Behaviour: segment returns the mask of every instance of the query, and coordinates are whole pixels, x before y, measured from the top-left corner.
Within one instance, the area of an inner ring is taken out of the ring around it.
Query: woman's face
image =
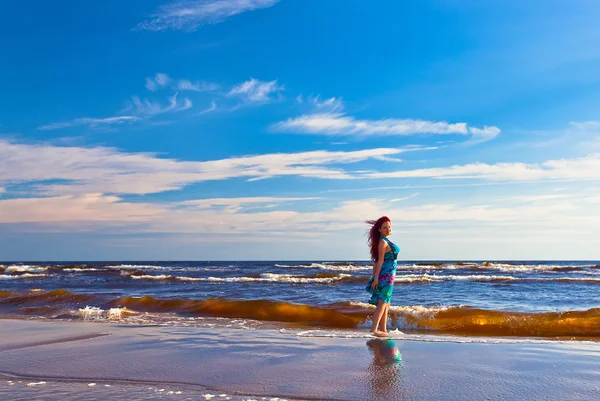
[[[392,232],[392,227],[391,222],[387,222],[387,221],[383,223],[379,231],[380,231],[381,235],[388,237]]]

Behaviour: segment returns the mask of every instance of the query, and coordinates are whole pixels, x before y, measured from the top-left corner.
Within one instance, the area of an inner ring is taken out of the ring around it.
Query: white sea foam
[[[35,278],[39,278],[49,276],[46,274],[39,274],[23,273],[25,274],[15,275],[8,275],[4,274],[0,275],[0,279],[20,279]]]
[[[167,280],[190,281],[217,282],[263,282],[274,283],[278,282],[293,283],[331,283],[339,281],[352,276],[348,274],[339,274],[333,277],[309,277],[297,275],[265,273],[257,277],[192,277],[165,275],[143,275],[131,276],[132,279],[140,280]]]
[[[428,306],[416,305],[414,306],[390,306],[390,311],[398,313],[405,315],[409,315],[419,319],[424,318],[430,318],[434,317],[437,313],[441,312],[446,311],[450,308],[455,308],[464,307],[463,305],[459,306]],[[353,306],[360,307],[368,309],[375,309],[375,306],[368,303],[360,302],[349,302],[349,304]]]
[[[405,270],[435,270],[439,271],[452,270],[467,270],[480,269],[484,271],[495,270],[505,272],[518,272],[522,273],[533,272],[545,272],[550,273],[559,272],[562,270],[581,269],[592,268],[596,265],[566,265],[544,264],[531,265],[499,263],[494,262],[490,263],[471,263],[467,262],[463,263],[425,264],[406,264],[398,262],[398,269]]]
[[[16,273],[23,272],[38,273],[46,271],[49,268],[47,267],[31,265],[13,265],[6,267],[5,272],[6,273],[13,273],[18,272]]]
[[[93,271],[97,271],[100,269],[94,268],[87,268],[81,267],[77,267],[75,268],[65,268],[61,270],[64,272],[78,272]]]
[[[340,271],[358,271],[371,270],[373,266],[367,265],[344,264],[338,263],[325,262],[323,263],[312,263],[307,267],[316,268],[327,270]]]
[[[303,264],[295,265],[275,264],[274,267],[287,268],[316,268],[325,270],[340,271],[356,271],[371,270],[373,266],[365,265],[357,265],[349,263],[345,264],[338,262],[325,262],[321,263],[312,263],[308,265],[301,265]]]
[[[468,337],[447,335],[425,334],[424,335],[418,334],[404,333],[397,329],[388,331],[390,335],[389,340],[416,341],[421,342],[475,344],[567,344],[571,343],[597,345],[596,341],[566,340],[549,340],[534,338],[523,338],[509,337],[505,338],[499,337]],[[299,337],[318,338],[324,337],[329,338],[351,339],[374,338],[365,328],[364,331],[323,330],[315,329],[317,330],[297,331],[292,333]]]
[[[123,264],[119,264],[121,265],[110,266],[106,266],[107,268],[118,269],[152,269],[163,270],[168,268],[164,266],[148,265],[139,265]]]
[[[518,281],[541,282],[563,281],[568,282],[600,282],[600,277],[518,277],[510,275],[446,275],[440,274],[436,275],[428,274],[411,274],[407,275],[397,275],[395,279],[396,282],[432,282],[455,281],[497,282],[511,282]]]
[[[132,279],[145,280],[166,280],[175,279],[175,277],[170,275],[132,275],[131,277]],[[123,274],[127,275],[129,274],[125,273]]]
[[[116,320],[129,316],[127,315],[136,314],[137,312],[130,310],[126,308],[111,308],[108,310],[104,310],[98,307],[94,307],[86,306],[86,307],[78,310],[78,314],[82,319],[87,320],[107,319],[112,320]]]

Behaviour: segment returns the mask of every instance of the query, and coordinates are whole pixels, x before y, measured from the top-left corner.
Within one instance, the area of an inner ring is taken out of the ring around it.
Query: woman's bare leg
[[[379,321],[380,323],[381,318],[385,311],[386,305],[381,299],[378,299],[378,304],[374,312],[372,320],[372,324],[371,333],[377,335],[378,331]]]
[[[387,319],[388,313],[390,309],[390,304],[385,304],[383,312],[383,314],[381,317],[381,323],[380,321],[381,330],[383,333],[387,333]]]

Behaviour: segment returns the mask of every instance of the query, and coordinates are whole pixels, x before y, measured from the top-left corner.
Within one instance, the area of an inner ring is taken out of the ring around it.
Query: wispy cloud
[[[405,197],[399,198],[390,199],[389,202],[398,202],[410,199],[418,195],[418,193],[416,193]]]
[[[152,91],[156,91],[158,89],[162,87],[165,87],[170,84],[172,80],[171,79],[167,74],[161,73],[157,73],[154,77],[150,77],[146,78],[146,88]]]
[[[322,198],[308,197],[296,197],[292,198],[284,197],[243,197],[239,198],[214,198],[195,200],[185,201],[177,203],[180,205],[193,207],[197,209],[211,209],[221,207],[230,212],[237,212],[248,206],[257,205],[263,205],[264,207],[268,207],[283,203],[288,204],[291,202],[316,200]]]
[[[210,106],[207,108],[199,112],[198,115],[201,115],[211,113],[217,110],[217,105],[215,101],[212,101]]]
[[[431,122],[433,121],[406,119],[359,120],[341,113],[328,112],[326,113],[318,113],[305,115],[275,124],[271,127],[275,131],[291,132],[309,134],[360,136],[406,136],[420,134],[434,134],[443,135],[448,134],[471,135],[473,139],[484,140],[491,140],[500,133],[500,129],[493,127],[478,128],[470,127],[465,123]],[[335,105],[335,97],[327,102],[331,105]]]
[[[600,180],[600,154],[591,154],[582,158],[553,160],[540,163],[499,163],[495,164],[477,163],[444,167],[387,172],[367,173],[365,178],[424,178],[447,179],[476,179],[496,181],[532,181],[555,180]]]
[[[193,106],[192,102],[188,97],[181,100],[178,99],[178,94],[176,93],[168,99],[168,105],[162,105],[158,102],[154,102],[147,99],[141,100],[138,96],[133,96],[125,109],[120,112],[125,113],[134,114],[136,115],[125,115],[103,118],[78,118],[70,121],[54,123],[49,124],[38,127],[39,130],[53,130],[69,128],[79,126],[87,126],[91,128],[101,128],[109,126],[120,125],[128,123],[134,123],[146,121],[156,115],[171,112],[177,112],[189,109]]]
[[[0,164],[0,185],[13,182],[30,184],[29,188],[37,192],[52,195],[60,195],[88,193],[147,194],[180,189],[196,182],[244,178],[251,180],[287,176],[296,176],[338,180],[358,178],[357,174],[345,169],[341,166],[379,157],[395,155],[417,149],[411,148],[379,148],[345,152],[318,151],[291,153],[279,153],[237,157],[206,161],[181,161],[157,157],[152,154],[122,152],[112,148],[100,147],[71,147],[42,144],[19,144],[0,140],[0,160],[10,160],[10,163]],[[51,182],[55,180],[64,181],[60,183]]]
[[[550,203],[545,205],[507,206],[474,206],[466,204],[440,203],[427,203],[415,206],[394,207],[386,200],[362,200],[346,201],[318,211],[298,212],[283,198],[258,198],[206,199],[167,203],[129,202],[118,197],[99,194],[81,194],[39,198],[28,198],[0,200],[0,223],[26,223],[51,224],[53,230],[102,230],[124,232],[159,232],[216,234],[249,233],[256,235],[283,232],[290,235],[364,229],[364,220],[380,215],[383,210],[394,221],[403,222],[397,228],[415,233],[420,231],[429,238],[436,233],[446,237],[448,233],[454,233],[453,238],[480,232],[480,223],[485,223],[487,233],[506,233],[509,226],[513,232],[532,232],[538,237],[552,230],[559,230],[565,236],[565,229],[593,232],[600,223],[598,205],[581,203]],[[277,210],[263,210],[253,211],[239,206],[240,205],[276,203]],[[309,199],[289,198],[304,202]],[[462,232],[457,234],[457,224]],[[437,230],[431,230],[434,223]]]
[[[180,91],[197,91],[195,92],[213,91],[219,89],[219,85],[212,83],[200,81],[195,81],[193,82],[189,80],[184,79],[184,80],[178,80],[175,88]]]
[[[324,112],[331,113],[338,113],[344,110],[344,106],[342,98],[333,97],[321,100],[320,95],[314,96],[309,96],[306,99],[302,93],[296,97],[297,103],[302,104],[306,103],[312,106],[317,112],[324,113]]]
[[[168,29],[194,31],[204,24],[214,24],[219,23],[232,16],[257,9],[269,8],[281,0],[179,0],[160,6],[156,13],[148,20],[144,21],[137,25],[136,30],[164,31]]]
[[[252,78],[249,80],[241,83],[233,87],[228,94],[229,96],[241,98],[245,103],[265,103],[274,100],[272,96],[280,92],[284,89],[283,85],[278,85],[277,80],[267,82]]]
[[[556,200],[561,199],[567,199],[572,198],[576,195],[572,194],[541,194],[537,195],[513,196],[501,198],[502,201],[505,201],[521,203],[536,203]]]
[[[198,92],[213,91],[219,89],[219,85],[218,84],[202,81],[192,81],[188,79],[173,79],[168,74],[162,73],[158,73],[153,77],[146,77],[146,88],[154,92],[163,88],[168,87],[178,91],[193,91]]]
[[[182,102],[177,100],[177,93],[168,98],[170,103],[166,106],[162,106],[159,102],[152,102],[146,99],[142,101],[136,96],[132,96],[132,102],[137,114],[149,116],[170,112],[176,112],[186,110],[191,108],[193,104],[189,98],[184,98]]]
[[[85,126],[94,127],[92,128],[113,125],[117,125],[127,123],[131,123],[138,122],[142,120],[142,118],[135,116],[115,116],[117,117],[99,118],[78,118],[71,121],[64,122],[54,123],[49,124],[38,127],[39,130],[53,130],[85,125]]]
[[[340,98],[332,97],[327,99],[321,100],[319,94],[315,97],[310,97],[308,100],[319,112],[336,113],[343,111],[344,107],[343,100]]]

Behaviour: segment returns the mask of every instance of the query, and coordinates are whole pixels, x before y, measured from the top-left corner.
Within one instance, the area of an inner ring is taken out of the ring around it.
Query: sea
[[[274,328],[299,334],[360,336],[368,331],[374,307],[368,304],[369,295],[365,289],[372,272],[372,263],[367,261],[129,261],[89,262],[0,262],[0,318],[12,318],[110,322],[198,327],[232,327],[246,329]],[[600,340],[600,261],[399,261],[388,321],[388,330],[422,336],[437,335],[491,337]]]

